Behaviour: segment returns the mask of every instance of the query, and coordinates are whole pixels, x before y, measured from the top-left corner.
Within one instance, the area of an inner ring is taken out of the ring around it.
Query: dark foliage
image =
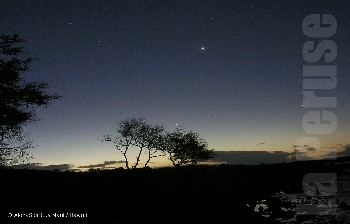
[[[147,167],[152,158],[156,157],[161,155],[161,151],[159,150],[163,132],[164,128],[159,125],[150,125],[143,119],[130,118],[122,121],[119,123],[119,127],[116,131],[117,135],[115,137],[113,141],[115,147],[121,152],[124,157],[125,161],[125,165],[128,170],[130,168],[128,154],[130,150],[138,150],[136,158],[136,163],[131,167],[136,169],[139,163],[141,155],[143,152],[147,154],[147,159],[145,163],[144,167]],[[103,140],[108,141],[112,141],[111,137],[108,136]]]
[[[136,158],[136,163],[131,168],[136,168],[139,164],[141,155],[143,152],[147,154],[147,159],[144,166],[146,168],[152,158],[160,156],[168,155],[170,160],[174,166],[178,167],[184,165],[195,165],[200,161],[206,161],[214,156],[213,150],[208,149],[208,144],[204,139],[200,139],[198,134],[191,131],[186,131],[182,129],[177,129],[173,132],[167,133],[164,131],[164,127],[159,125],[151,125],[146,123],[145,119],[140,119],[132,118],[121,121],[116,131],[117,135],[113,139],[114,146],[121,152],[125,160],[125,165],[128,170],[130,168],[128,155],[131,150],[138,150]],[[112,137],[108,135],[104,137],[104,141],[112,141]]]
[[[28,71],[33,60],[31,57],[27,57],[21,46],[18,46],[24,41],[17,35],[10,36],[2,35],[0,38],[0,164],[7,165],[15,163],[20,159],[28,156],[27,150],[30,146],[29,142],[27,141],[23,143],[23,136],[22,127],[28,123],[37,120],[35,110],[38,107],[47,106],[50,101],[60,98],[58,95],[52,94],[47,94],[45,91],[48,87],[46,83],[42,82],[26,82],[22,75],[24,72]]]
[[[173,165],[177,167],[183,165],[196,165],[200,161],[204,161],[212,158],[214,154],[213,150],[207,149],[208,145],[206,141],[202,139],[200,139],[198,134],[191,131],[186,131],[182,129],[178,129],[173,132],[166,134],[164,142],[164,151],[169,154],[169,159]]]

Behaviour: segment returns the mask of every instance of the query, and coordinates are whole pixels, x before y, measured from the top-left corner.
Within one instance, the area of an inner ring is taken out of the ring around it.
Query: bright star
[[[201,47],[201,50],[204,51],[207,49],[205,47]]]

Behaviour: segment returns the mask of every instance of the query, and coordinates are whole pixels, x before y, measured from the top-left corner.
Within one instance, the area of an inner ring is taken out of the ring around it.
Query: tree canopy
[[[25,158],[29,155],[26,151],[30,146],[29,142],[23,138],[23,127],[29,123],[37,120],[35,109],[38,107],[47,106],[49,102],[60,97],[55,94],[49,94],[45,92],[48,86],[45,82],[27,82],[22,75],[29,70],[33,59],[26,54],[20,45],[24,41],[17,35],[2,35],[0,38],[0,165],[10,165],[19,162],[19,158]]]
[[[112,139],[109,135],[105,137],[104,141],[113,141],[114,145],[122,154],[124,156],[126,169],[130,169],[129,160],[130,150],[136,150],[136,161],[131,168],[135,168],[138,166],[141,159],[141,154],[145,153],[147,158],[144,163],[146,168],[152,158],[167,155],[172,164],[177,167],[183,165],[194,165],[201,161],[209,159],[213,157],[213,150],[207,149],[208,145],[206,141],[199,138],[199,134],[181,129],[177,129],[172,132],[166,132],[163,126],[159,125],[151,125],[146,122],[145,119],[140,119],[132,118],[121,121],[117,130],[117,135]]]
[[[171,161],[174,166],[189,165],[194,165],[201,161],[208,160],[214,156],[213,150],[208,148],[208,143],[203,139],[199,138],[199,134],[191,131],[186,131],[182,129],[177,129],[173,132],[167,133],[165,139],[165,147],[162,149],[167,152],[169,156],[169,160]]]
[[[136,163],[131,168],[136,168],[140,161],[141,155],[143,152],[147,154],[147,159],[144,166],[147,167],[151,159],[158,156],[157,153],[161,151],[159,151],[162,135],[164,128],[159,125],[152,125],[148,124],[145,120],[141,118],[137,119],[136,118],[132,118],[120,122],[117,131],[117,135],[113,141],[116,148],[123,154],[125,161],[126,168],[129,169],[130,167],[127,153],[132,149],[137,150]],[[104,139],[111,141],[110,139]]]

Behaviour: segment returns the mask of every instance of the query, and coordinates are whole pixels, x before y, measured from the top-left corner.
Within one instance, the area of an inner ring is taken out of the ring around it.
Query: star
[[[204,47],[205,46],[201,47],[201,51],[205,51],[207,49]]]

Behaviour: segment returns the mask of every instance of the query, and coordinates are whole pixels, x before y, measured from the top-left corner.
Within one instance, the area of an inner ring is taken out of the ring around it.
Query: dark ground
[[[254,212],[254,204],[263,199],[268,199],[277,192],[296,193],[303,193],[302,184],[303,178],[306,174],[315,172],[336,173],[343,179],[349,179],[350,163],[350,157],[340,158],[336,161],[314,161],[252,166],[237,165],[201,166],[174,168],[144,169],[129,170],[119,169],[112,170],[83,172],[66,172],[2,169],[0,170],[1,204],[0,223],[36,223],[40,224],[59,223],[116,223],[241,223],[281,223],[273,217],[264,217],[258,212]],[[87,214],[88,218],[53,217],[54,213],[59,214],[64,213]],[[340,209],[349,210],[349,204],[342,202]],[[24,217],[27,216],[47,216],[51,217]],[[298,218],[294,223],[302,223]],[[343,220],[338,223],[346,223],[348,220]],[[276,200],[274,204],[280,206]],[[12,215],[21,217],[7,217]]]

